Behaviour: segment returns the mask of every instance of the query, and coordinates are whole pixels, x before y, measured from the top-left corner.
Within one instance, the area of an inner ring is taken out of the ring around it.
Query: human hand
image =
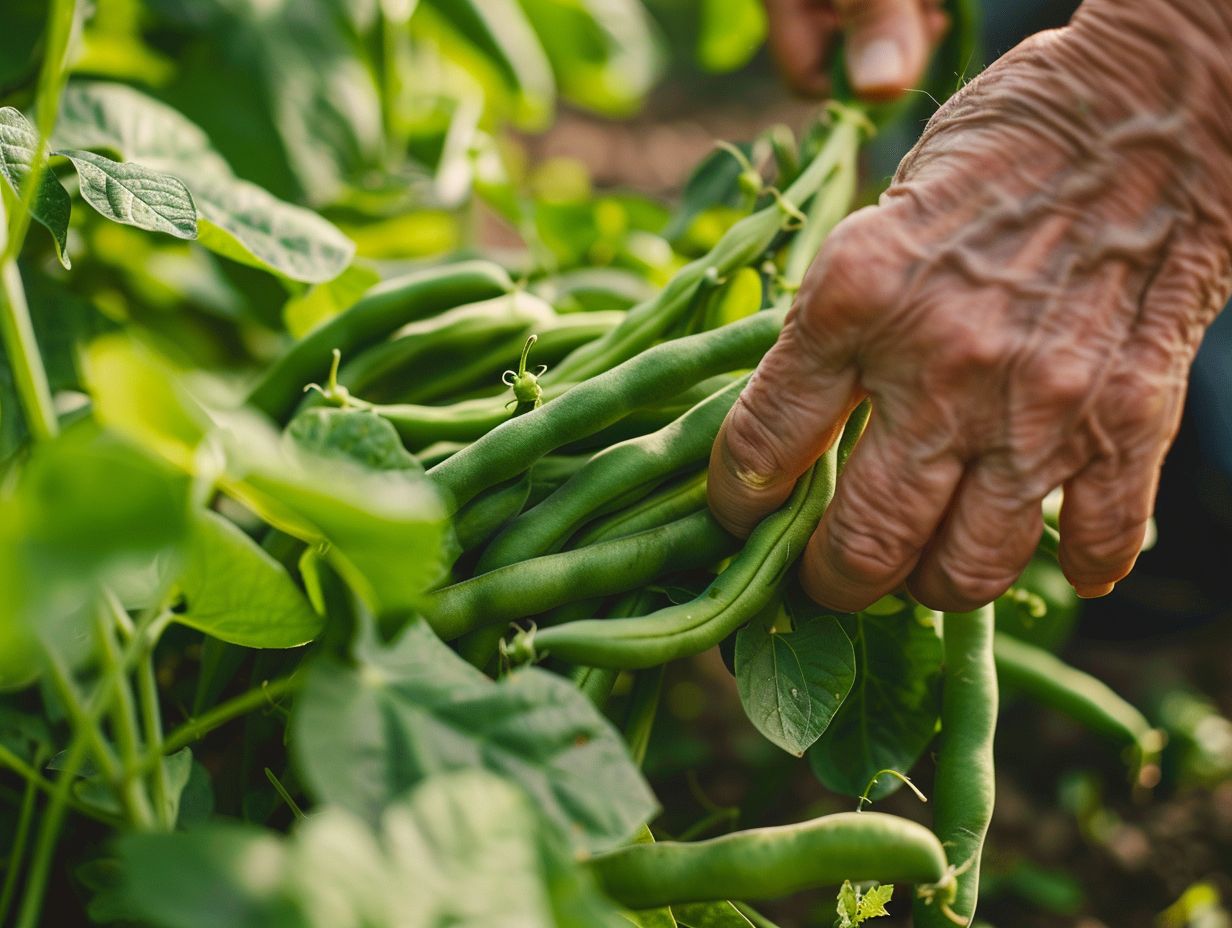
[[[891,100],[920,82],[931,51],[945,31],[949,20],[939,8],[939,0],[765,0],[769,21],[769,42],[786,80],[800,92],[820,97],[830,93],[830,59],[840,34],[845,37],[847,74],[856,93],[864,100]]]
[[[1179,422],[1189,367],[1204,330],[1232,291],[1232,61],[1232,4],[1216,0],[1177,5],[1167,0],[1089,0],[1069,28],[1029,39],[966,87],[935,116],[879,205],[858,212],[837,228],[810,270],[782,334],[725,422],[712,455],[708,493],[719,521],[742,534],[785,501],[796,479],[831,444],[847,412],[867,393],[874,399],[874,415],[802,560],[801,579],[812,597],[838,610],[857,610],[905,584],[920,601],[939,610],[966,611],[995,598],[1014,581],[1031,556],[1041,532],[1041,499],[1062,485],[1060,563],[1081,596],[1103,595],[1133,567],[1153,506],[1159,468]]]

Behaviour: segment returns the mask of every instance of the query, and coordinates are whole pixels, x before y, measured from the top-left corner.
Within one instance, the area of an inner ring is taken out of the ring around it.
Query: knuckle
[[[812,325],[848,314],[871,312],[888,304],[893,294],[900,289],[902,271],[886,244],[892,231],[883,214],[884,207],[868,206],[850,215],[833,230],[802,283],[798,299],[803,315]]]
[[[874,584],[891,581],[901,572],[910,553],[901,541],[896,541],[890,532],[879,532],[870,526],[885,525],[884,521],[836,513],[829,529],[829,551],[832,564],[839,573],[848,578]]]
[[[1025,365],[1022,385],[1025,389],[1031,402],[1051,408],[1072,409],[1078,406],[1091,395],[1094,390],[1097,372],[1095,367],[1088,359],[1059,353],[1055,353],[1045,357],[1037,357]]]
[[[1011,586],[1016,576],[1015,572],[998,563],[983,562],[967,558],[944,558],[939,561],[939,571],[946,585],[956,598],[962,602],[965,608],[974,608],[993,601]]]
[[[724,431],[726,447],[736,474],[742,481],[752,484],[766,483],[781,472],[783,465],[782,446],[779,437],[780,433],[763,418],[762,411],[765,407],[746,399],[747,391],[736,402],[728,419]]]

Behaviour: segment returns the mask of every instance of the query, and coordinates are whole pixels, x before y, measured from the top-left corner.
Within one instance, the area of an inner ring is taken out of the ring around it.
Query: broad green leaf
[[[661,73],[664,58],[652,20],[643,4],[637,0],[521,0],[522,5],[540,40],[555,73],[561,95],[573,103],[611,116],[629,115],[636,110]]]
[[[828,729],[807,754],[816,776],[830,789],[848,796],[860,796],[876,772],[890,768],[906,775],[934,736],[939,717],[942,647],[934,627],[916,617],[913,609],[902,604],[894,615],[855,614],[843,620],[843,626],[854,646],[856,658],[856,678],[852,690]],[[881,777],[870,798],[884,797],[902,785],[897,778]]]
[[[176,614],[176,620],[222,641],[251,648],[295,648],[314,639],[322,629],[323,619],[315,612],[282,565],[230,521],[209,510],[201,510],[193,517],[183,568],[177,583],[186,603]]]
[[[361,925],[370,928],[492,928],[499,925],[568,928],[615,928],[619,923],[615,911],[544,826],[528,798],[513,785],[483,771],[472,771],[436,776],[390,806],[375,829],[335,806],[308,818],[289,838],[243,825],[215,824],[176,834],[132,833],[118,842],[121,881],[112,898],[98,897],[92,911],[126,912],[130,919],[162,928],[336,928]]]
[[[185,471],[195,473],[197,466],[197,449],[213,427],[213,421],[204,406],[196,400],[168,362],[138,340],[122,335],[108,335],[94,341],[84,353],[85,379],[93,400],[95,415],[99,421],[154,451]]]
[[[344,270],[354,256],[355,246],[336,227],[315,213],[277,199],[260,187],[235,178],[194,182],[189,178],[199,212],[199,242],[222,256],[253,267],[272,270],[292,280],[315,283],[331,280]]]
[[[767,16],[761,0],[701,0],[701,19],[697,52],[698,61],[704,69],[713,72],[726,72],[739,69],[750,61],[765,41],[767,30]]]
[[[440,580],[443,570],[441,546],[446,524],[443,507],[430,482],[416,469],[376,469],[363,457],[371,449],[337,442],[328,454],[277,434],[269,423],[248,411],[208,404],[200,398],[218,385],[179,373],[150,349],[123,335],[101,338],[87,351],[87,368],[98,419],[132,437],[184,470],[243,502],[268,523],[310,544],[321,544],[328,559],[371,609],[381,615],[412,610],[430,584]]]
[[[420,0],[412,24],[419,25],[428,19],[442,25],[480,54],[482,62],[492,69],[512,95],[517,109],[515,117],[522,129],[544,128],[551,115],[555,93],[555,84],[550,64],[538,39],[517,0]]]
[[[130,162],[116,162],[91,152],[76,150],[58,150],[55,154],[67,158],[79,173],[82,197],[103,216],[117,222],[150,231],[162,232],[184,240],[197,238],[197,215],[191,195],[179,179]]]
[[[0,172],[14,193],[20,197],[31,170],[38,146],[38,134],[36,128],[14,107],[0,107]],[[71,200],[50,166],[46,164],[39,180],[39,189],[31,205],[32,216],[52,234],[59,260],[66,269],[72,266],[66,252],[68,228],[71,210]]]
[[[235,415],[221,434],[228,469],[221,482],[224,490],[242,501],[273,525],[309,543],[327,543],[326,557],[373,612],[382,615],[402,614],[415,608],[424,592],[443,578],[442,542],[447,522],[442,504],[432,484],[417,469],[375,469],[362,459],[363,448],[350,458],[301,446],[290,436],[279,442],[261,421]]]
[[[288,426],[287,433],[299,447],[324,456],[332,456],[352,460],[378,471],[410,470],[422,473],[423,467],[416,457],[406,450],[397,432],[387,419],[373,412],[357,409],[342,409],[331,407],[313,407],[297,415]]]
[[[75,664],[88,654],[92,637],[85,631],[101,590],[129,572],[146,570],[152,559],[161,557],[173,562],[185,532],[189,491],[188,479],[149,454],[83,421],[49,442],[39,443],[0,501],[0,643],[0,689],[20,687],[36,677],[41,666],[41,646],[55,651],[66,663]]]
[[[226,257],[298,281],[315,284],[335,278],[348,266],[354,253],[354,246],[336,227],[313,212],[275,198],[262,188],[235,177],[227,163],[214,151],[202,130],[174,109],[129,87],[105,82],[72,82],[67,88],[54,140],[60,149],[102,149],[143,166],[179,178],[191,194],[197,210],[199,243]]]
[[[753,928],[753,924],[731,902],[725,901],[672,906],[671,911],[681,928]]]
[[[561,677],[531,668],[494,682],[469,665],[435,637],[425,623],[416,620],[388,647],[369,635],[358,642],[352,662],[323,654],[310,667],[292,719],[292,745],[302,778],[319,800],[346,807],[371,821],[402,792],[436,771],[481,768],[512,777],[529,793],[544,816],[573,844],[592,851],[610,848],[624,841],[655,812],[655,801],[617,733],[577,688]]]
[[[745,627],[737,635],[735,653],[736,679],[741,701],[748,717],[767,739],[795,756],[801,756],[827,729],[849,692],[856,674],[855,658],[850,641],[835,616],[808,602],[804,595],[796,591],[783,606],[791,630],[777,630],[778,608]]]

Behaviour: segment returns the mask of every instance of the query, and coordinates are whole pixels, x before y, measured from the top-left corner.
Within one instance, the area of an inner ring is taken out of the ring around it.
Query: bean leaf
[[[251,648],[293,648],[313,640],[321,630],[323,621],[282,566],[234,524],[211,511],[203,510],[194,515],[180,585],[187,607],[176,615],[177,620],[222,641]]]
[[[528,798],[511,784],[480,770],[434,777],[389,808],[374,828],[343,810],[331,807],[307,819],[288,837],[246,825],[217,823],[178,834],[130,833],[118,841],[119,885],[96,899],[90,910],[164,928],[211,928],[223,923],[232,928],[332,928],[343,925],[489,927],[499,925],[553,925],[559,928],[613,928],[621,924],[615,910],[545,828]]]
[[[673,906],[671,910],[680,928],[753,928],[753,923],[730,902],[726,901],[712,902]]]
[[[38,144],[38,130],[14,107],[0,107],[0,173],[17,196],[21,196],[26,179],[30,174]],[[45,168],[40,177],[38,191],[31,205],[33,217],[51,233],[59,260],[66,269],[72,266],[67,254],[67,233],[71,209],[71,199],[49,166]]]
[[[767,739],[795,756],[801,756],[827,729],[849,692],[855,677],[855,658],[852,645],[836,617],[813,604],[798,590],[794,590],[781,607],[777,605],[737,633],[735,652],[735,671],[740,700],[750,720]],[[790,621],[790,630],[776,630],[784,618]]]
[[[232,260],[272,272],[290,280],[318,283],[335,278],[349,265],[355,246],[334,225],[312,212],[278,199],[262,188],[236,177],[201,129],[171,107],[126,86],[104,82],[72,82],[66,91],[55,139],[60,149],[102,149],[152,170],[180,178],[196,206],[198,242]]]
[[[934,627],[917,616],[912,608],[899,602],[892,614],[858,613],[841,621],[856,650],[856,680],[851,692],[827,731],[807,753],[815,774],[831,790],[854,797],[861,795],[874,775],[887,768],[907,774],[933,737],[939,718],[942,647]],[[884,776],[876,784],[869,798],[881,798],[903,785],[897,778]]]
[[[197,238],[197,216],[192,197],[182,182],[176,178],[130,162],[121,163],[90,152],[70,149],[54,152],[70,160],[79,174],[82,197],[102,215],[114,221],[146,230],[166,233],[182,239]]]
[[[544,815],[573,844],[587,850],[605,850],[623,842],[656,811],[656,803],[619,736],[577,688],[561,677],[531,667],[495,683],[458,657],[420,621],[414,621],[393,644],[385,646],[371,633],[359,636],[351,662],[324,654],[310,667],[292,719],[292,745],[304,782],[319,800],[342,806],[372,822],[401,794],[433,772],[479,767],[518,780]]]

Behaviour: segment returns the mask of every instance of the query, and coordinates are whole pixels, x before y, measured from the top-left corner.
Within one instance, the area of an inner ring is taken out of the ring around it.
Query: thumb
[[[921,0],[835,0],[835,6],[846,36],[846,64],[849,78],[856,93],[864,99],[883,100],[898,97],[905,90],[919,83],[928,60],[931,30]]]

